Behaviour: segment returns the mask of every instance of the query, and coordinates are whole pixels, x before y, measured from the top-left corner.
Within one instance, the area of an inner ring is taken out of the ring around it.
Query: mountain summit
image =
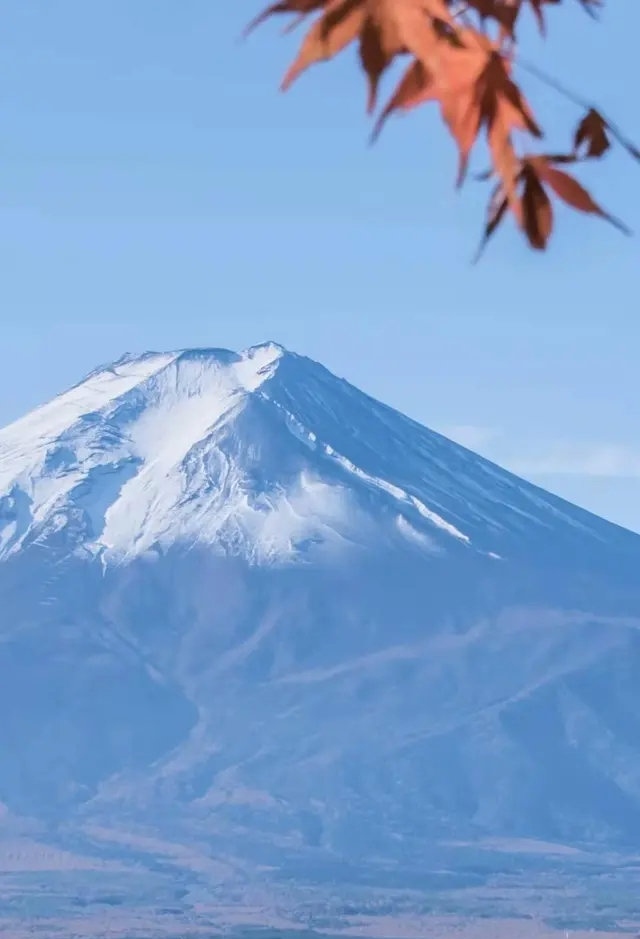
[[[0,559],[35,543],[64,542],[68,549],[116,562],[173,545],[201,544],[260,563],[283,563],[380,543],[409,545],[428,554],[470,552],[497,560],[527,551],[581,549],[613,537],[613,527],[520,480],[375,401],[310,360],[290,353],[273,342],[237,352],[203,349],[125,357],[95,371],[75,387],[0,433]]]
[[[327,864],[354,863],[364,874],[374,862],[403,885],[431,844],[449,839],[520,838],[640,846],[640,538],[531,485],[360,392],[310,360],[269,342],[238,353],[213,348],[123,357],[0,433],[0,800],[10,813],[29,816],[77,837],[135,830],[185,846],[199,839],[259,870],[278,868],[285,877],[320,876]]]

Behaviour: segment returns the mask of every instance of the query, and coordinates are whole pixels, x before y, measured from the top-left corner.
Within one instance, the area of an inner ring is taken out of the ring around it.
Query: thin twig
[[[543,83],[550,87],[576,105],[587,110],[596,109],[592,104],[575,92],[565,86],[558,80],[544,72],[534,64],[520,57],[515,60],[515,64],[535,77]]]
[[[579,107],[587,111],[597,112],[609,130],[634,158],[640,160],[640,149],[633,144],[624,134],[617,125],[604,114],[601,109],[580,95],[540,69],[534,64],[519,57],[515,60],[515,64]]]

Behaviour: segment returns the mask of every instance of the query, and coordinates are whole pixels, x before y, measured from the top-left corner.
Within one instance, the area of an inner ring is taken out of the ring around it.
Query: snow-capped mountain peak
[[[63,544],[66,551],[97,553],[107,562],[166,548],[169,544],[208,544],[225,553],[239,554],[258,562],[302,560],[359,546],[392,542],[432,555],[471,549],[495,560],[542,540],[601,539],[604,523],[527,484],[372,399],[312,361],[269,341],[239,353],[221,349],[196,349],[124,357],[91,373],[84,381],[0,432],[0,559],[33,542]]]

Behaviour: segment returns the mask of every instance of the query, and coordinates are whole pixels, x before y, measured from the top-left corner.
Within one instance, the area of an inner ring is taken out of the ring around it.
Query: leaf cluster
[[[288,29],[311,19],[297,55],[286,74],[282,86],[285,90],[310,66],[333,58],[351,45],[356,43],[367,86],[367,111],[377,114],[372,137],[376,138],[390,116],[429,104],[438,107],[443,121],[458,150],[457,185],[467,178],[470,154],[480,139],[484,141],[492,167],[482,178],[493,180],[480,251],[505,217],[511,216],[533,249],[545,250],[554,226],[554,200],[562,201],[579,212],[596,215],[627,231],[624,225],[604,210],[573,175],[573,166],[583,161],[601,159],[616,141],[638,160],[640,153],[598,109],[578,101],[583,111],[566,152],[549,153],[539,149],[544,131],[513,72],[519,61],[518,37],[523,11],[531,11],[543,36],[547,28],[548,8],[571,0],[277,0],[250,24],[250,30],[273,16],[289,16]],[[404,70],[388,101],[379,108],[379,90],[382,77],[397,59],[405,60]],[[593,17],[603,0],[574,0]]]

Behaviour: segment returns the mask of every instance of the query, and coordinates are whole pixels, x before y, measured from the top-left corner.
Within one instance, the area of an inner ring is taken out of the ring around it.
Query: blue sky
[[[479,183],[454,193],[454,149],[429,112],[391,122],[377,147],[368,149],[363,86],[352,55],[308,74],[284,97],[276,86],[295,45],[268,25],[243,44],[237,36],[260,4],[203,0],[112,0],[105,2],[31,0],[4,4],[0,51],[0,235],[3,366],[0,372],[0,425],[8,422],[69,385],[94,366],[128,351],[210,345],[242,348],[270,337],[318,360],[379,398],[586,507],[640,531],[640,412],[638,396],[640,237],[628,240],[602,223],[560,211],[553,250],[545,258],[527,253],[512,229],[500,233],[479,267],[469,266],[480,229],[486,192]],[[526,54],[596,101],[640,140],[636,38],[640,29],[640,4],[610,4],[596,26],[573,3],[551,13],[551,39],[544,46],[531,33]],[[640,232],[640,165],[616,155],[585,177],[602,203]],[[562,145],[577,111],[532,79],[528,84],[532,102],[548,120],[552,149]]]

